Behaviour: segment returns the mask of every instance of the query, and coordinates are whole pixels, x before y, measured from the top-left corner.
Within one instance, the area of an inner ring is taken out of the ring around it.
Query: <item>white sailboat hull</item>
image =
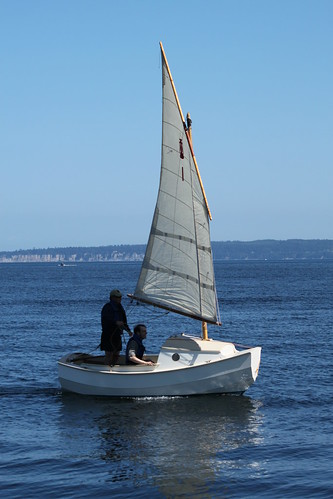
[[[157,358],[157,364],[153,367],[141,365],[134,366],[120,365],[110,367],[103,364],[103,357],[95,358],[81,354],[71,354],[63,357],[58,363],[60,382],[63,390],[85,395],[117,397],[176,396],[181,396],[220,393],[243,393],[252,385],[258,374],[261,351],[260,347],[249,348],[239,352],[233,344],[212,340],[204,340],[182,335],[169,338],[163,346]]]

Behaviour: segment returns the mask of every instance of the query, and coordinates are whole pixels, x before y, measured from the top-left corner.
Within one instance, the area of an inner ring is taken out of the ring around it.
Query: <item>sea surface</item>
[[[242,396],[212,396],[130,399],[114,399],[87,397],[60,392],[56,361],[67,352],[97,352],[100,339],[100,311],[112,288],[117,287],[125,294],[134,290],[140,267],[140,263],[86,263],[63,267],[53,264],[0,264],[0,498],[128,498],[244,498],[333,497],[333,389],[332,385],[333,281],[333,261],[215,262],[217,287],[223,326],[208,328],[212,338],[253,346],[262,345],[262,362],[256,383]],[[155,352],[169,333],[200,333],[200,323],[133,303],[126,297],[123,301],[131,326],[144,321],[148,328],[146,343],[148,353]]]

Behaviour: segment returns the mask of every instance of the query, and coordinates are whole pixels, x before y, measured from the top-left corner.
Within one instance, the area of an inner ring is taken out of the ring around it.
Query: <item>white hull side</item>
[[[177,396],[222,393],[241,393],[247,390],[253,383],[257,377],[260,361],[261,347],[256,347],[240,352],[235,351],[229,358],[211,359],[207,360],[207,355],[204,363],[200,363],[200,357],[196,351],[196,363],[192,365],[181,366],[176,368],[165,363],[164,368],[162,363],[153,368],[130,366],[116,366],[112,368],[102,365],[93,367],[76,365],[68,360],[70,356],[64,357],[58,362],[59,368],[59,378],[63,390],[86,395],[117,397],[170,396]]]

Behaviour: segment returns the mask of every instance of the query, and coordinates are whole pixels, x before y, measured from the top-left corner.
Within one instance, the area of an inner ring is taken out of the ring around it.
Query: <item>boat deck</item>
[[[66,360],[71,363],[80,366],[95,366],[112,367],[105,364],[105,355],[93,355],[82,353],[77,353],[72,355]],[[126,364],[126,359],[125,355],[120,355],[118,362],[113,367],[119,367],[123,366],[136,368],[139,367],[146,367],[148,366],[138,364],[136,365],[130,365]],[[155,364],[157,363],[158,355],[150,355],[149,360],[152,360]],[[148,360],[148,358],[144,356],[144,360]]]

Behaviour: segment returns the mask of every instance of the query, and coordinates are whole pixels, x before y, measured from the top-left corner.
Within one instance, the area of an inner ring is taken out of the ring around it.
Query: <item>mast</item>
[[[190,113],[188,111],[186,119],[188,134],[192,150],[193,152],[192,137],[192,121],[190,117]],[[208,333],[207,322],[203,321],[202,322],[202,334],[203,340],[208,340]],[[210,218],[211,220],[211,215]]]

